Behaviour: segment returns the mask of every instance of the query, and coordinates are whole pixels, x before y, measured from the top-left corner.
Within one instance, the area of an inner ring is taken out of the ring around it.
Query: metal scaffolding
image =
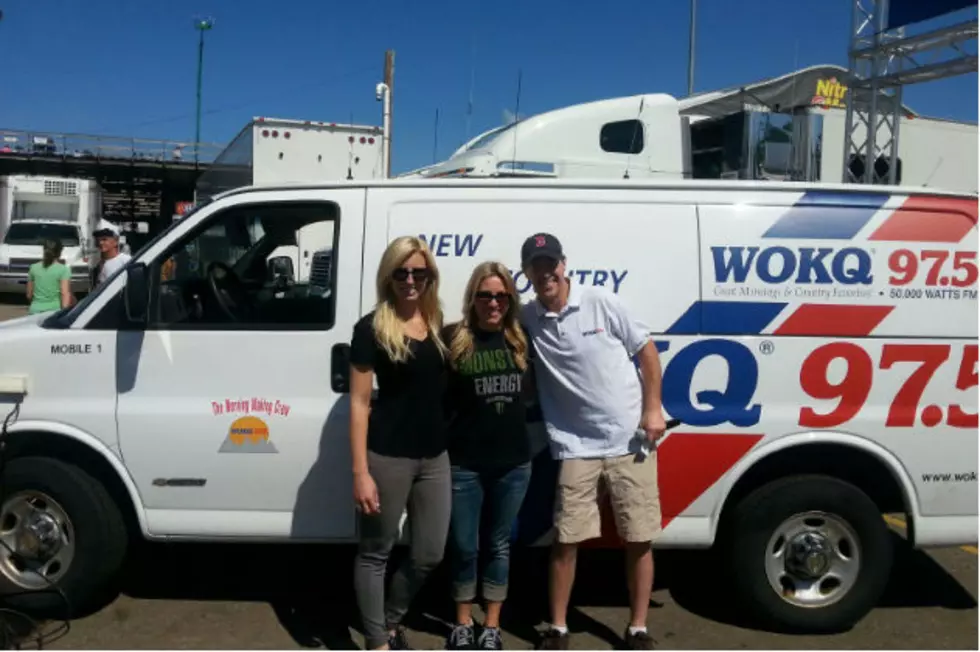
[[[850,97],[846,104],[845,141],[843,167],[843,183],[882,183],[895,184],[900,164],[898,157],[899,134],[903,110],[902,91],[904,85],[936,80],[978,71],[978,60],[975,48],[977,37],[977,23],[976,19],[913,36],[906,36],[906,26],[889,27],[888,13],[890,0],[854,0],[849,58]]]

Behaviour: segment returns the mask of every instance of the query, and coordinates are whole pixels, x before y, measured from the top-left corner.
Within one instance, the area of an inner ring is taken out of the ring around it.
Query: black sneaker
[[[625,649],[630,650],[651,650],[655,649],[655,640],[646,631],[642,631],[632,634],[627,630],[624,636]]]
[[[477,648],[481,650],[503,650],[503,647],[501,635],[499,628],[494,627],[492,628],[485,628],[479,636]]]
[[[465,625],[456,624],[446,639],[446,650],[471,650],[476,649],[476,639],[475,630],[473,624]]]
[[[390,650],[410,650],[412,649],[407,642],[403,627],[398,627],[393,634],[389,636],[388,645]]]
[[[569,647],[569,633],[560,631],[550,628],[542,634],[536,649],[543,650],[567,650]]]

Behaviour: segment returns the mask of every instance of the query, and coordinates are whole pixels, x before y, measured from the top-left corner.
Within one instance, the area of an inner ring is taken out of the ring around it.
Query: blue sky
[[[381,78],[385,48],[396,50],[393,168],[396,173],[433,162],[435,110],[440,111],[437,158],[443,159],[465,139],[471,72],[476,76],[470,135],[502,123],[515,107],[518,70],[523,74],[520,114],[531,114],[583,101],[650,91],[686,95],[688,11],[687,0],[611,0],[604,2],[542,0],[444,1],[217,0],[0,0],[0,61],[5,62],[0,104],[0,128],[193,140],[197,37],[194,16],[214,16],[217,25],[206,37],[202,140],[226,144],[253,115],[380,125],[381,118],[373,87]],[[851,0],[699,0],[695,88],[699,91],[740,84],[823,62],[846,65]],[[977,73],[906,88],[904,102],[922,114],[977,121]]]

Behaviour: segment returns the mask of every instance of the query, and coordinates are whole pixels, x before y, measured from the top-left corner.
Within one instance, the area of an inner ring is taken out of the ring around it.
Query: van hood
[[[4,337],[15,331],[35,328],[53,313],[45,313],[31,314],[7,320],[0,322],[0,338]]]

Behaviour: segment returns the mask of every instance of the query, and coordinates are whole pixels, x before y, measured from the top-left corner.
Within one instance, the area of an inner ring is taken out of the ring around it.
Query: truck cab
[[[846,84],[846,68],[820,64],[781,76],[677,99],[665,94],[646,94],[606,99],[559,108],[488,130],[462,146],[445,161],[400,175],[404,178],[475,177],[642,178],[658,181],[701,179],[815,182],[838,183],[843,179],[845,164],[854,176],[863,176],[864,158],[858,155],[845,156],[846,107],[850,102],[860,118],[867,108],[856,101]],[[882,154],[875,161],[873,183],[889,184],[891,165],[895,166],[895,185],[933,187],[958,192],[977,193],[977,125],[923,117],[884,94],[878,104],[895,114],[901,126],[894,163]],[[887,147],[890,137],[883,129],[878,134],[878,149]],[[858,119],[854,138],[864,138],[864,123]]]

